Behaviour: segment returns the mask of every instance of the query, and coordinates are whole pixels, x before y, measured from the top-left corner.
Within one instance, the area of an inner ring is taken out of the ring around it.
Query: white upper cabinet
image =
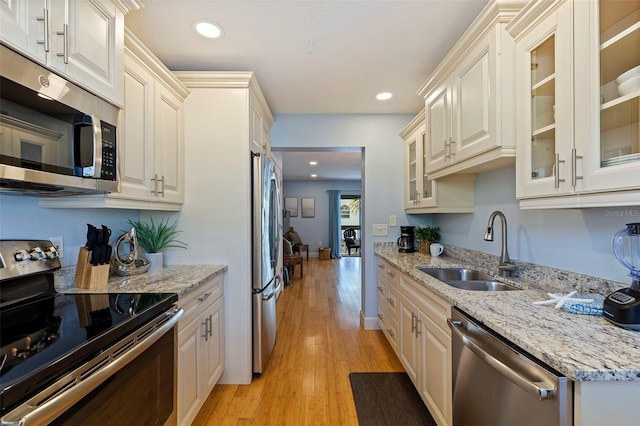
[[[640,1],[579,1],[575,1],[576,89],[576,148],[582,160],[583,187],[577,190],[593,192],[640,189]],[[636,191],[635,204],[640,204],[640,195]],[[579,72],[583,68],[590,71],[583,73]],[[585,29],[589,30],[588,36]]]
[[[404,190],[405,200],[404,204],[406,213],[458,213],[474,211],[474,190],[475,176],[467,174],[453,175],[435,180],[430,179],[427,173],[428,168],[427,145],[428,139],[425,130],[425,111],[423,110],[403,129],[400,135],[405,141],[405,179]]]
[[[640,82],[640,68],[625,75],[628,71],[640,66],[640,1],[616,1],[594,0],[584,1],[561,0],[553,2],[531,2],[508,27],[517,44],[517,100],[516,113],[518,157],[516,167],[517,182],[516,194],[522,208],[588,207],[614,205],[640,205],[640,119],[639,108],[640,84],[628,89],[624,82],[626,75],[636,74],[636,82]]]
[[[504,6],[502,1],[494,1],[487,6],[445,58],[419,92],[425,98],[427,147],[426,152],[426,170],[430,178],[439,178],[456,173],[475,173],[500,167],[513,163],[515,155],[514,100],[515,80],[514,67],[515,45],[513,39],[506,31],[505,26],[519,10],[517,2],[511,2]]]
[[[5,44],[55,71],[88,90],[119,106],[123,106],[123,66],[124,14],[129,10],[124,10],[121,2],[112,2],[108,0],[19,0],[0,2],[0,40]]]
[[[189,92],[186,87],[128,30],[126,34],[124,77],[125,93],[125,107],[121,114],[118,130],[119,179],[120,191],[102,195],[94,195],[40,199],[40,205],[47,207],[86,207],[123,208],[170,211],[180,211],[184,200],[184,101]]]
[[[570,158],[572,153],[571,96],[573,81],[571,58],[571,4],[565,3],[548,15],[517,41],[516,73],[519,77],[516,92],[518,103],[516,110],[516,121],[518,148],[517,167],[517,198],[550,194],[557,195],[571,193]]]
[[[251,90],[249,94],[249,100],[251,113],[250,136],[250,148],[252,152],[257,153],[265,151],[270,153],[270,129],[273,122],[273,117],[267,104],[260,90]]]

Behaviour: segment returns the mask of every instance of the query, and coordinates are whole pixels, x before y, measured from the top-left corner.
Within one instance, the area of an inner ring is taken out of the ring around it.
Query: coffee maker
[[[398,238],[397,243],[399,248],[399,252],[404,253],[411,253],[415,251],[414,226],[401,226],[401,236]]]
[[[615,234],[612,241],[613,252],[618,261],[630,270],[630,275],[632,279],[630,287],[618,290],[609,295],[605,300],[604,304],[603,315],[606,319],[615,324],[622,327],[635,330],[640,330],[640,223],[631,223],[626,225],[626,228],[622,229]]]

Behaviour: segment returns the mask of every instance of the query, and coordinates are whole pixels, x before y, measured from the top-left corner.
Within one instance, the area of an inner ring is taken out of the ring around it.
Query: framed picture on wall
[[[298,215],[298,198],[296,197],[285,197],[284,202],[285,206],[285,210],[289,211],[289,216],[292,217],[297,217]]]
[[[315,198],[301,198],[301,205],[302,217],[305,218],[314,218],[315,216]]]

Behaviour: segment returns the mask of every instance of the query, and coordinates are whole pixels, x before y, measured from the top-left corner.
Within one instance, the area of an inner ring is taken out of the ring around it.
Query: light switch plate
[[[372,227],[372,235],[375,236],[387,236],[388,234],[387,224],[373,224]]]
[[[397,225],[397,219],[396,215],[390,215],[389,218],[389,226],[392,227],[396,227]]]

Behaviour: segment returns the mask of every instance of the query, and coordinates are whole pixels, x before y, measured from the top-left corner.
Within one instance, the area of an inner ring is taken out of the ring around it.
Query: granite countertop
[[[417,253],[405,254],[389,249],[377,249],[376,254],[385,259],[404,273],[475,318],[551,367],[575,381],[625,381],[640,380],[640,332],[623,329],[610,323],[600,316],[572,314],[551,305],[532,305],[533,301],[548,300],[547,292],[552,285],[544,282],[544,276],[537,283],[520,279],[507,279],[508,283],[521,287],[521,291],[493,292],[471,291],[454,288],[417,269],[416,265],[439,266],[461,266],[478,268],[471,262],[449,257],[433,257]]]
[[[126,293],[145,293],[158,292],[177,293],[179,297],[182,297],[217,275],[222,273],[228,269],[228,265],[178,265],[174,266],[165,266],[162,270],[155,272],[147,272],[142,274],[127,277],[112,275],[105,286],[88,289],[74,287],[75,267],[63,268],[55,273],[55,288],[60,293],[111,293],[115,292]]]

